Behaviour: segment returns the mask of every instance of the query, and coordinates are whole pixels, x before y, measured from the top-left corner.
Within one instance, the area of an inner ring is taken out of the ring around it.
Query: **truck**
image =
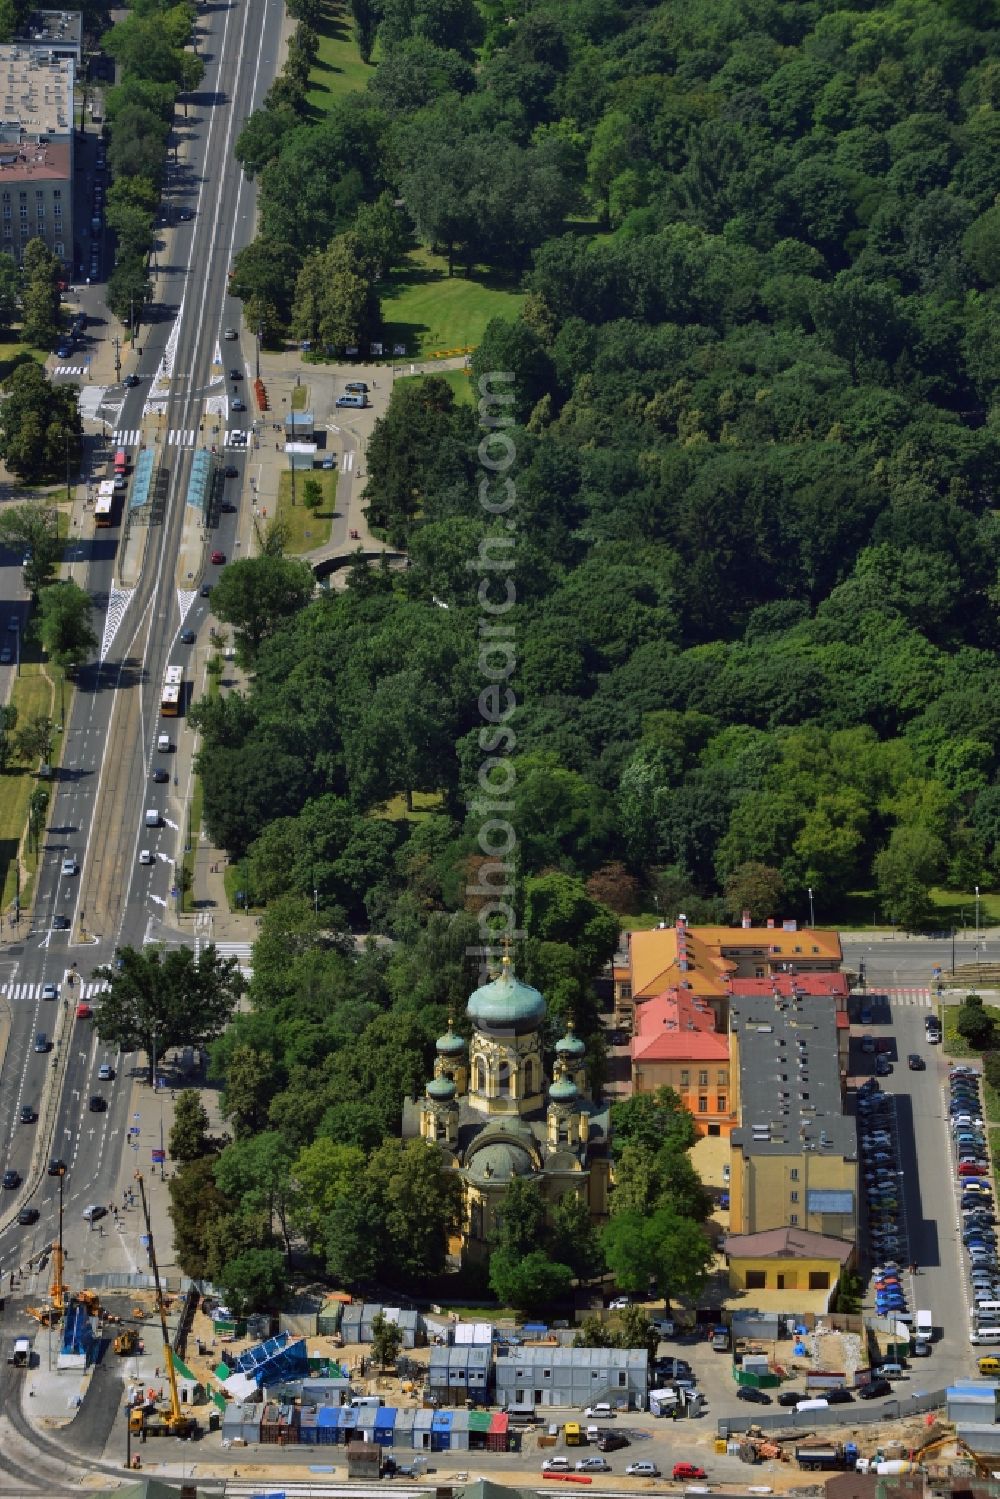
[[[28,1368],[30,1364],[31,1344],[27,1337],[19,1337],[15,1339],[12,1351],[7,1360],[8,1364],[18,1368]]]
[[[915,1314],[915,1320],[914,1333],[916,1341],[932,1342],[934,1336],[933,1327],[933,1315],[930,1309],[918,1309]]]
[[[713,1328],[711,1344],[714,1351],[728,1352],[730,1348],[730,1333],[728,1328],[723,1325],[718,1325]]]
[[[795,1455],[800,1467],[805,1470],[854,1470],[858,1460],[858,1449],[855,1443],[833,1443],[812,1443],[796,1447]]]
[[[920,1464],[906,1459],[886,1459],[877,1455],[871,1458],[858,1458],[855,1467],[859,1473],[872,1474],[883,1476],[898,1476],[904,1474],[921,1473],[925,1471]]]

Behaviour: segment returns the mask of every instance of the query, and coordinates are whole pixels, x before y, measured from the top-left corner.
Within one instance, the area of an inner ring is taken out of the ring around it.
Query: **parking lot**
[[[892,1072],[878,1079],[880,1089],[891,1096],[895,1123],[894,1182],[898,1185],[907,1245],[896,1258],[918,1267],[916,1276],[902,1275],[909,1311],[931,1309],[936,1333],[930,1357],[912,1363],[898,1394],[938,1388],[975,1372],[975,1351],[969,1343],[969,1285],[966,1257],[962,1248],[955,1160],[948,1118],[948,1063],[939,1045],[930,1045],[925,1035],[925,1018],[932,1012],[927,1005],[891,1003],[883,997],[872,997],[870,1024],[860,1024],[860,1010],[852,1000],[851,1074],[855,1081],[874,1076],[877,1056],[886,1057]],[[866,1033],[889,1045],[880,1051],[862,1052],[861,1037]],[[925,1069],[910,1071],[906,1059],[912,1053],[923,1058]],[[874,1294],[866,1297],[866,1310],[874,1311]],[[873,1262],[870,1251],[864,1269]]]

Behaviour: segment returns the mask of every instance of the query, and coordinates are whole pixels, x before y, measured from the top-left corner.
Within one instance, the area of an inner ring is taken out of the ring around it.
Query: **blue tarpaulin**
[[[88,1313],[82,1305],[74,1304],[69,1309],[64,1320],[62,1334],[61,1351],[63,1355],[89,1356],[94,1346],[94,1337]]]
[[[246,1351],[236,1359],[235,1371],[253,1377],[258,1387],[264,1387],[289,1379],[308,1377],[308,1360],[306,1344],[304,1338],[290,1344],[287,1333],[282,1333]]]

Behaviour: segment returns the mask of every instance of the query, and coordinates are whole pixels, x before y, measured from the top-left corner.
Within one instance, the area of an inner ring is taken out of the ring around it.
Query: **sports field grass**
[[[478,344],[489,321],[496,316],[515,318],[522,308],[525,295],[504,281],[484,273],[470,278],[457,273],[448,278],[446,259],[421,248],[411,252],[398,270],[380,288],[384,326],[383,338],[389,345],[402,344],[406,346],[406,359],[423,360],[468,352]]]
[[[328,0],[322,19],[316,28],[319,38],[319,50],[310,74],[310,87],[307,94],[308,103],[318,116],[327,113],[338,99],[348,93],[364,89],[374,71],[373,67],[362,62],[355,40],[353,22],[345,5],[335,0]]]

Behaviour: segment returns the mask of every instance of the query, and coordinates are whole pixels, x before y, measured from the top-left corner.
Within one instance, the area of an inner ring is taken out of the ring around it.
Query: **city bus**
[[[180,711],[183,688],[183,668],[178,665],[172,665],[167,667],[161,699],[161,713],[165,716],[178,716]]]
[[[95,526],[99,528],[108,527],[113,523],[114,487],[113,481],[102,481],[99,486],[94,511]]]

